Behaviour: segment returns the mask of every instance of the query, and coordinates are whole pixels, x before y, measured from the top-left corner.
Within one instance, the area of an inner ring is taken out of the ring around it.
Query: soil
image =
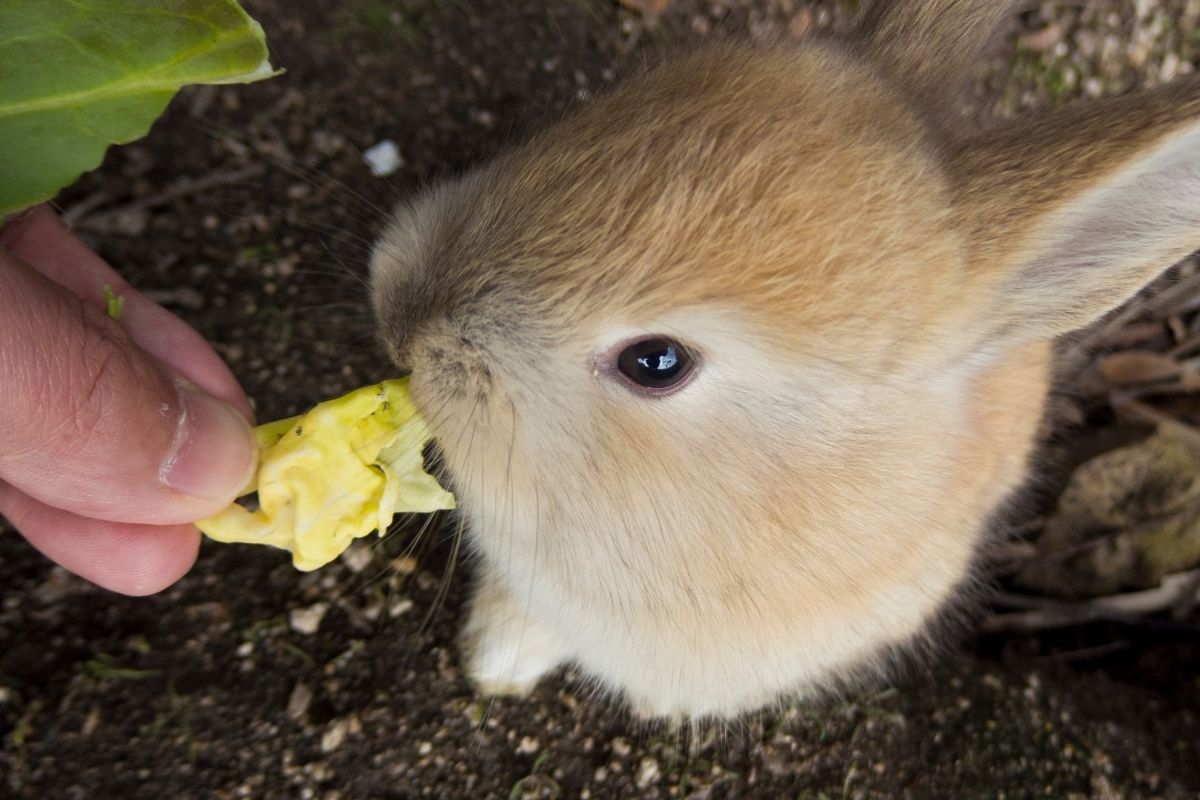
[[[477,697],[460,669],[455,641],[472,566],[452,559],[452,527],[420,538],[411,526],[355,547],[347,557],[317,573],[299,574],[280,551],[205,543],[198,566],[178,585],[153,598],[129,599],[104,592],[51,566],[10,530],[0,529],[5,585],[0,617],[0,797],[58,798],[765,797],[1191,797],[1200,792],[1199,634],[1186,620],[1094,625],[1038,635],[960,633],[936,656],[858,694],[766,711],[731,724],[678,730],[640,723],[567,670],[524,699]],[[671,49],[723,31],[754,38],[844,22],[848,10],[834,3],[677,0],[655,24],[602,0],[313,0],[245,0],[245,7],[263,23],[284,76],[256,85],[185,90],[146,140],[113,151],[103,166],[59,200],[97,251],[211,340],[258,403],[259,419],[276,419],[390,373],[373,339],[363,277],[368,246],[391,204],[430,181],[473,164]],[[1192,39],[1171,28],[1195,3],[1091,3],[1088,12],[1028,10],[978,77],[1000,113],[1151,82],[1192,63]],[[404,166],[386,178],[372,177],[361,153],[386,138],[398,144]],[[1091,59],[1076,45],[1089,23],[1091,33],[1118,45]],[[1137,61],[1142,34],[1161,11],[1169,21]]]

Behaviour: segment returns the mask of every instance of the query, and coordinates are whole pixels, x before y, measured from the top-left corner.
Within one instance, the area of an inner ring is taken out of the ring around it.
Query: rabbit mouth
[[[459,497],[460,506],[463,487],[451,466],[459,449],[469,443],[473,447],[478,447],[476,440],[493,395],[491,370],[457,341],[450,342],[438,337],[417,344],[413,349],[413,367],[410,378],[411,399],[429,426],[433,436],[422,453],[426,470],[446,489]],[[459,471],[469,471],[469,467],[458,463]]]
[[[444,451],[436,438],[428,441],[422,452],[423,467],[426,472],[434,477],[442,488],[456,495],[457,501],[456,482],[446,460]]]

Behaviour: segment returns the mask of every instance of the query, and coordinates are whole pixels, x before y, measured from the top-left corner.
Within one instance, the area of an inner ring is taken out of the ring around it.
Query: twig
[[[1193,602],[1200,585],[1200,569],[1166,575],[1157,588],[1147,590],[1103,597],[1074,603],[1043,597],[1002,592],[994,597],[999,605],[1026,610],[992,615],[983,621],[981,629],[987,633],[1010,632],[1029,632],[1070,627],[1097,621],[1130,622],[1144,616],[1169,610],[1181,604]]]
[[[1165,354],[1173,358],[1183,358],[1189,356],[1194,355],[1196,350],[1200,350],[1200,331],[1192,334],[1169,350]]]
[[[1175,305],[1195,296],[1200,290],[1200,272],[1194,272],[1180,278],[1178,282],[1168,286],[1152,297],[1146,298],[1139,297],[1130,302],[1109,319],[1072,344],[1063,355],[1070,363],[1078,359],[1087,360],[1087,354],[1095,349],[1098,343],[1135,321],[1138,317],[1149,314],[1159,321],[1172,310]],[[1177,265],[1181,268],[1190,261],[1194,260],[1196,256],[1189,256]]]
[[[70,209],[63,211],[61,215],[63,220],[68,227],[75,227],[79,220],[110,202],[114,199],[110,193],[103,191],[98,191],[89,195],[73,205]]]
[[[1033,659],[1036,662],[1052,662],[1067,663],[1095,659],[1117,652],[1129,649],[1131,642],[1118,640],[1104,643],[1098,645],[1059,652]]]
[[[93,213],[96,204],[89,199],[64,213],[64,218],[71,227],[104,228],[121,216],[165,205],[187,196],[203,192],[221,186],[239,183],[258,177],[265,172],[265,166],[259,162],[239,168],[216,172],[194,179],[183,179],[175,185],[157,194],[114,207]]]
[[[1142,402],[1132,399],[1128,394],[1114,393],[1111,402],[1112,407],[1120,413],[1125,412],[1149,422],[1155,423],[1161,432],[1195,448],[1200,450],[1200,430]]]

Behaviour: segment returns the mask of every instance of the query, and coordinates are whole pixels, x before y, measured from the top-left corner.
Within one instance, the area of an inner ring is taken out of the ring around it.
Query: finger
[[[241,412],[169,373],[136,345],[124,328],[105,314],[4,251],[0,253],[0,477],[30,496],[57,508],[91,518],[160,525],[191,522],[212,515],[229,504],[249,479],[257,457],[252,430]]]
[[[49,207],[43,205],[31,209],[0,232],[0,246],[21,258],[40,272],[98,308],[105,307],[104,287],[108,287],[123,299],[124,305],[120,321],[141,348],[170,366],[206,392],[239,408],[253,421],[252,411],[244,392],[227,366],[204,339],[182,320],[136,291],[122,277],[72,233]]]
[[[0,482],[0,512],[39,551],[68,570],[102,587],[127,595],[146,595],[160,591],[174,583],[190,569],[197,556],[200,534],[192,525],[153,526],[101,521],[77,516],[43,504]]]

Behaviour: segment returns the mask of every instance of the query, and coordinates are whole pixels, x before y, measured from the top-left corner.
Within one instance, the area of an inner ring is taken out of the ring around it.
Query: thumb
[[[93,519],[163,525],[189,522],[209,516],[229,504],[248,481],[255,462],[256,451],[250,426],[237,409],[204,393],[147,355],[117,322],[12,255],[0,249],[0,479],[47,505]]]

